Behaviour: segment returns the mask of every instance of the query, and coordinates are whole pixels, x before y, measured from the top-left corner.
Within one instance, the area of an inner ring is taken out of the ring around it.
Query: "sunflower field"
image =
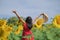
[[[50,23],[45,23],[47,24],[43,23],[45,21],[42,19],[37,19],[36,24],[34,24],[32,29],[30,30],[33,32],[34,36],[34,40],[60,40],[60,15],[56,15],[52,20]],[[18,19],[16,18],[18,17],[11,17],[8,19],[2,19],[4,18],[0,19],[0,40],[21,40],[22,36],[23,28],[23,26],[21,22],[19,23]]]

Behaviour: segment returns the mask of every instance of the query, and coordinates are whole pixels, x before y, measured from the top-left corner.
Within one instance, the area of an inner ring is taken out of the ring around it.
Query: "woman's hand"
[[[44,22],[47,22],[48,20],[48,15],[44,13],[41,13],[43,14],[39,14],[43,16]]]
[[[41,13],[40,15],[45,15],[45,13]]]
[[[12,10],[12,12],[16,14],[17,13],[16,10]]]

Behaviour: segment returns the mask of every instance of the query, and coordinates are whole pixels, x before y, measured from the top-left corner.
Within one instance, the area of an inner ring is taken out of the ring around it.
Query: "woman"
[[[15,13],[19,20],[20,21],[23,23],[23,29],[22,40],[34,40],[34,37],[32,33],[31,28],[33,27],[33,23],[35,23],[36,19],[37,19],[42,15],[47,16],[44,14],[44,13],[39,15],[34,21],[35,22],[32,22],[32,18],[29,16],[27,17],[25,21],[20,17],[19,16],[15,10],[12,12]],[[46,18],[48,17],[44,17]]]

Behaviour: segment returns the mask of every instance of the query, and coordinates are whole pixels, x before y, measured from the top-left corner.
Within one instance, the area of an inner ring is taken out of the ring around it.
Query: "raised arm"
[[[44,22],[47,22],[48,20],[48,15],[44,13],[41,13],[43,14],[39,14],[43,16]]]
[[[24,23],[26,22],[20,17],[16,11],[16,10],[11,11],[18,17],[20,23],[20,20],[23,24]]]
[[[48,20],[48,15],[44,13],[41,13],[40,15],[35,18],[35,20],[33,20],[33,23],[35,23],[37,19],[41,16],[43,16],[44,22],[47,22]]]

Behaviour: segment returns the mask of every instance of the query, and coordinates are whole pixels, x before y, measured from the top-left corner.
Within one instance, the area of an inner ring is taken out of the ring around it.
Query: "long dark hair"
[[[32,19],[29,15],[26,19],[26,23],[27,23],[29,29],[33,28],[32,27]]]

